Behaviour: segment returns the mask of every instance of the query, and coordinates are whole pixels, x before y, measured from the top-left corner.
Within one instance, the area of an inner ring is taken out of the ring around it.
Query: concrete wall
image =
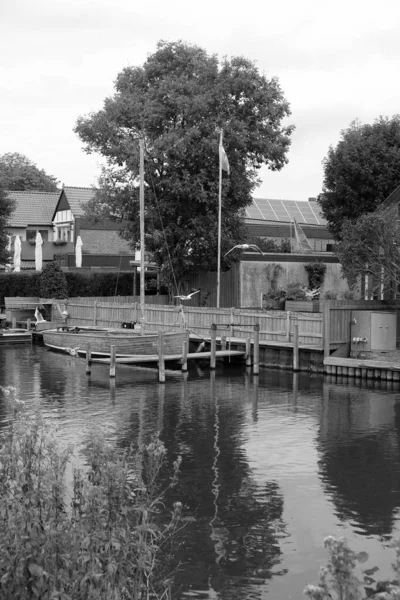
[[[275,279],[277,288],[287,289],[288,283],[299,283],[308,288],[308,276],[306,271],[302,262],[281,262],[277,260],[269,263],[262,261],[254,261],[250,262],[244,261],[240,263],[241,271],[241,299],[240,306],[245,307],[260,307],[261,303],[261,295],[271,291],[271,280]],[[348,290],[347,281],[341,277],[342,270],[340,263],[327,263],[322,292],[333,291],[340,293]]]

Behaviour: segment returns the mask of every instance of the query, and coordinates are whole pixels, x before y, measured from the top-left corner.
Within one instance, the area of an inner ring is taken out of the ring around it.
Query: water
[[[326,377],[262,370],[258,379],[237,366],[218,367],[216,374],[193,365],[187,378],[179,372],[167,372],[167,384],[158,384],[155,370],[118,366],[116,387],[110,387],[107,368],[101,365],[93,365],[91,378],[86,377],[84,360],[46,351],[42,346],[0,347],[0,385],[17,387],[18,398],[25,400],[28,411],[38,406],[45,417],[58,427],[60,440],[74,444],[76,461],[82,460],[89,427],[95,425],[103,427],[106,437],[118,446],[147,441],[157,429],[167,447],[170,464],[179,454],[183,457],[181,481],[170,500],[179,499],[184,505],[185,515],[193,517],[182,534],[182,546],[178,558],[183,565],[176,578],[183,598],[264,598],[276,600],[301,598],[305,583],[317,583],[319,567],[326,561],[323,540],[326,535],[346,536],[354,550],[366,550],[370,557],[364,568],[379,567],[376,579],[388,578],[394,554],[389,541],[399,535],[400,479],[400,392],[390,384],[355,384]],[[0,427],[5,418],[4,398],[0,395]]]

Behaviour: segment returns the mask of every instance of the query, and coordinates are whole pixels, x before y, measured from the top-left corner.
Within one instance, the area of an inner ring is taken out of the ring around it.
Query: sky
[[[150,0],[140,3],[136,0],[0,0],[0,154],[19,151],[66,186],[94,186],[100,171],[101,156],[85,154],[82,143],[73,131],[77,118],[102,109],[104,99],[113,95],[116,76],[126,66],[141,66],[160,40],[174,41],[181,40],[203,47],[207,53],[230,57],[240,55],[253,60],[266,77],[277,77],[285,97],[291,107],[291,115],[285,122],[295,124],[287,165],[278,173],[263,167],[260,172],[261,185],[254,192],[255,197],[306,200],[319,194],[323,184],[323,160],[330,146],[338,144],[341,130],[346,129],[354,119],[370,124],[380,115],[391,117],[400,111],[400,87],[397,81],[400,71],[400,47],[399,40],[400,0],[362,1],[286,0],[282,2],[266,0],[203,0],[195,2],[188,0]]]

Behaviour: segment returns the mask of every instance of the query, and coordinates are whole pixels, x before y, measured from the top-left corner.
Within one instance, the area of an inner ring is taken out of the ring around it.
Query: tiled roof
[[[64,186],[63,189],[69,204],[72,212],[75,217],[81,217],[85,215],[84,205],[93,198],[95,191],[93,188],[74,187]]]
[[[283,222],[290,222],[294,219],[299,223],[303,223],[319,225],[326,225],[326,221],[322,215],[318,204],[315,200],[311,201],[298,201],[258,198],[254,198],[252,204],[245,209],[245,213],[246,219],[259,219],[268,221]]]
[[[15,201],[15,210],[10,218],[9,227],[25,227],[28,225],[50,225],[52,221],[52,217],[61,192],[25,191],[8,191],[7,196]]]

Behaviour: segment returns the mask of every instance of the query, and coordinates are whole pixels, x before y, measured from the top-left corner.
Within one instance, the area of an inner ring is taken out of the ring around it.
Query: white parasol
[[[14,271],[18,272],[20,271],[21,261],[21,241],[19,235],[16,235],[14,246]]]
[[[81,236],[78,236],[76,241],[75,252],[75,257],[76,267],[81,268],[82,266],[82,241]]]
[[[42,270],[42,246],[43,242],[42,237],[39,231],[38,231],[36,235],[35,244],[35,268],[38,272]]]

